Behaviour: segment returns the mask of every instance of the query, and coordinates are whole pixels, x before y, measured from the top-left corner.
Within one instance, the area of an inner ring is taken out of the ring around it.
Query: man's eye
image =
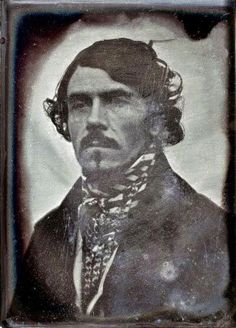
[[[117,106],[121,107],[126,105],[129,104],[129,99],[128,99],[124,97],[114,97],[113,99],[112,97],[111,104],[112,104],[116,106]]]
[[[80,100],[81,101],[76,101],[74,104],[74,106],[78,108],[82,108],[86,106],[88,104],[84,101]]]
[[[90,101],[87,99],[80,99],[76,98],[78,99],[71,99],[69,102],[71,109],[76,110],[83,110],[88,107],[90,106]]]

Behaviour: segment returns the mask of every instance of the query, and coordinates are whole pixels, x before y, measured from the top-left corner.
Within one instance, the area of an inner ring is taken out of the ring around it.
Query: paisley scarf
[[[122,184],[117,184],[112,187],[115,196],[111,197],[99,193],[94,194],[86,180],[86,177],[83,177],[82,190],[83,196],[83,200],[79,208],[79,226],[83,241],[83,260],[82,283],[82,308],[86,309],[87,305],[97,292],[101,278],[108,263],[112,255],[117,248],[120,240],[122,231],[126,224],[129,210],[137,206],[139,202],[141,194],[146,188],[148,181],[148,177],[155,163],[155,152],[150,152],[142,155],[134,162],[124,174],[125,178]]]

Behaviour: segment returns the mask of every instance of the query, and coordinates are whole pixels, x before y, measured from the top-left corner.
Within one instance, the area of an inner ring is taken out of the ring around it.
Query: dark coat
[[[202,317],[214,314],[219,311],[225,311],[227,307],[227,300],[224,296],[229,282],[229,264],[227,244],[226,213],[204,196],[199,194],[193,189],[171,169],[164,155],[162,161],[157,161],[153,176],[143,195],[142,202],[128,213],[130,226],[125,230],[114,261],[105,281],[103,294],[96,305],[94,314],[103,315],[107,317],[122,317],[158,318],[158,312],[167,307],[171,312],[184,316]],[[59,207],[53,210],[37,223],[28,249],[25,256],[22,273],[17,285],[13,302],[9,315],[41,321],[54,320],[78,320],[81,316],[75,304],[76,294],[73,279],[73,273],[78,226],[78,206],[81,201],[81,179],[79,179]]]

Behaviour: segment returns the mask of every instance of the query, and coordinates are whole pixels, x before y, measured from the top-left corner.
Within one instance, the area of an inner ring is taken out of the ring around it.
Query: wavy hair
[[[57,130],[67,141],[71,141],[67,123],[68,115],[68,109],[66,100],[68,84],[73,74],[78,66],[86,66],[105,70],[113,80],[120,82],[134,88],[144,98],[151,97],[153,103],[158,104],[150,115],[153,117],[160,117],[162,121],[163,132],[161,137],[163,145],[174,145],[181,141],[184,137],[184,133],[183,128],[180,122],[182,116],[183,104],[183,98],[182,94],[183,86],[181,75],[171,69],[166,62],[157,57],[156,53],[152,47],[152,41],[148,44],[138,41],[123,38],[121,39],[104,40],[95,43],[78,54],[66,70],[57,88],[53,99],[47,98],[44,102],[44,108]]]

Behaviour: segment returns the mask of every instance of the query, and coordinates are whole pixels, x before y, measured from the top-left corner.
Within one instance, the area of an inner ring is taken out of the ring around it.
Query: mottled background
[[[45,214],[60,203],[80,174],[80,168],[74,157],[72,145],[64,140],[57,132],[43,110],[42,104],[44,99],[48,97],[53,97],[57,84],[66,68],[79,51],[98,40],[112,38],[125,37],[147,42],[151,39],[159,41],[154,43],[154,47],[159,57],[165,60],[171,67],[183,76],[185,103],[182,122],[185,130],[185,139],[178,145],[166,148],[165,152],[174,170],[190,183],[197,191],[204,194],[218,204],[222,206],[222,192],[227,170],[227,154],[226,123],[228,70],[227,27],[225,23],[220,23],[213,29],[208,37],[198,41],[190,39],[183,29],[183,25],[174,18],[164,15],[155,16],[141,14],[133,18],[125,14],[109,17],[101,16],[98,21],[94,22],[84,19],[73,24],[65,30],[59,41],[49,46],[45,45],[44,52],[38,56],[34,66],[38,68],[32,71],[30,64],[30,55],[28,59],[28,69],[24,70],[27,81],[25,94],[27,94],[24,120],[22,124],[22,132],[23,158],[22,165],[26,175],[25,191],[27,195],[25,204],[29,211],[29,219],[32,225]]]

